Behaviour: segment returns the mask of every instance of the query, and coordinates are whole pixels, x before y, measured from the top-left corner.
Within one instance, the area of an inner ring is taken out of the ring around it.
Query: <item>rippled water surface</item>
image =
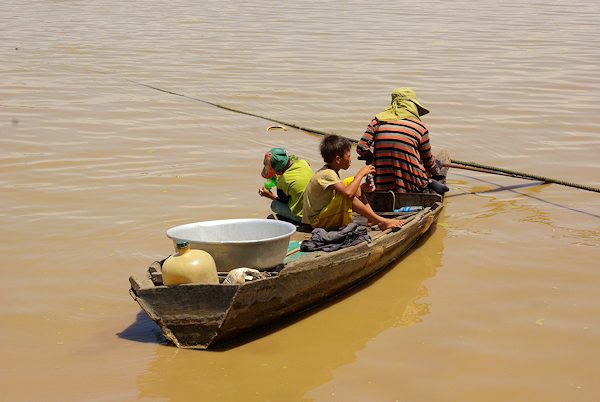
[[[599,400],[600,300],[596,294],[600,281],[600,193],[463,170],[451,170],[448,181],[452,189],[437,227],[391,270],[336,303],[218,352],[180,350],[161,343],[161,333],[128,295],[128,276],[142,274],[149,263],[172,252],[164,230],[177,224],[212,219],[266,216],[269,204],[258,196],[262,155],[271,146],[284,146],[319,168],[318,137],[296,129],[265,131],[272,121],[219,108],[211,104],[358,139],[372,116],[387,106],[392,88],[410,85],[432,112],[423,119],[430,129],[434,150],[448,149],[453,158],[600,187],[600,4],[595,1],[365,2],[261,1],[248,2],[164,1],[5,1],[0,6],[0,205],[2,273],[0,350],[2,401],[52,400],[363,401],[593,401]]]

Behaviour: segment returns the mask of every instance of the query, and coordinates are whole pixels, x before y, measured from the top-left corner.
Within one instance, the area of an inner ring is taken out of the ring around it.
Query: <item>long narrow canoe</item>
[[[397,231],[369,230],[371,241],[332,252],[298,252],[287,257],[283,264],[266,273],[267,277],[237,285],[221,284],[217,285],[191,284],[172,286],[163,286],[159,261],[152,264],[144,277],[130,277],[130,293],[149,317],[160,326],[165,337],[181,348],[205,349],[280,319],[312,308],[337,296],[388,267],[397,260],[421,238],[437,220],[443,208],[443,198],[436,194],[424,193],[414,194],[408,193],[376,192],[369,195],[370,203],[376,211],[391,213],[402,206],[423,206],[422,210],[406,219],[406,223]],[[307,233],[297,232],[290,240],[297,242],[305,239]]]

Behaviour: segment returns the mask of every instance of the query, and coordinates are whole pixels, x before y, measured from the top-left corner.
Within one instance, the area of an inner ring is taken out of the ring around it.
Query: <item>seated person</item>
[[[402,221],[384,218],[376,214],[372,209],[361,192],[360,183],[363,177],[375,171],[374,166],[368,165],[361,168],[355,176],[342,180],[339,175],[340,169],[347,170],[351,164],[351,142],[346,138],[335,135],[327,135],[320,144],[320,151],[325,164],[310,180],[304,193],[304,200],[303,223],[309,224],[314,228],[322,228],[326,230],[336,230],[352,222],[352,211],[366,217],[370,225],[378,224],[380,231],[400,225]]]
[[[286,219],[298,224],[302,223],[303,203],[303,197],[304,191],[310,179],[313,175],[313,171],[305,160],[301,159],[294,155],[288,155],[285,149],[281,148],[273,148],[266,153],[263,162],[264,166],[261,174],[263,178],[270,179],[276,177],[277,187],[277,196],[264,186],[258,190],[259,195],[271,199],[271,210]]]
[[[409,88],[398,88],[393,90],[390,107],[375,116],[371,121],[356,148],[358,155],[375,165],[375,190],[380,191],[415,192],[422,192],[428,187],[442,194],[449,190],[445,185],[432,180],[443,178],[432,154],[428,127],[421,121],[421,117],[429,112],[418,100],[414,91]]]

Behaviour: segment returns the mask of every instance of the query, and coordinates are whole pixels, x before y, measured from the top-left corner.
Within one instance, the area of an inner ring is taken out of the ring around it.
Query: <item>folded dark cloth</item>
[[[353,222],[340,230],[336,231],[327,231],[321,228],[314,229],[311,233],[311,238],[302,242],[300,246],[301,251],[325,251],[329,252],[352,246],[364,242],[370,242],[371,240],[370,236],[368,235],[366,226],[357,224],[356,222]]]

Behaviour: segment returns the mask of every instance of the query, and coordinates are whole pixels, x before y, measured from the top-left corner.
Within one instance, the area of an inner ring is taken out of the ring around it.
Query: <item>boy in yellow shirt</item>
[[[327,135],[320,144],[320,151],[325,164],[309,181],[304,193],[303,213],[302,222],[309,224],[314,228],[322,228],[326,230],[336,230],[352,222],[352,211],[368,218],[369,224],[377,224],[381,231],[400,225],[401,221],[382,217],[376,214],[369,205],[361,199],[361,193],[360,184],[363,177],[375,171],[374,166],[368,165],[361,168],[355,176],[342,180],[339,175],[340,170],[347,170],[351,164],[351,144],[348,139],[335,135]]]

